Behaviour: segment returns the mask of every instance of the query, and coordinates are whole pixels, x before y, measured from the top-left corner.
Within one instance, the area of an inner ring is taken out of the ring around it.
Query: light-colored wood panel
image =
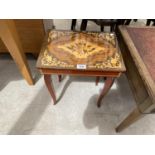
[[[0,37],[5,45],[12,56],[18,67],[20,71],[23,76],[31,86],[34,82],[33,81],[28,64],[26,60],[25,54],[24,54],[21,42],[17,32],[15,24],[13,20],[7,20],[3,19],[5,20],[0,20]]]
[[[16,19],[14,20],[19,36],[20,40],[22,44],[24,51],[24,53],[39,53],[40,51],[40,50],[44,36],[45,32],[44,29],[43,20],[41,19]],[[0,39],[0,52],[7,52],[7,50],[3,42]]]

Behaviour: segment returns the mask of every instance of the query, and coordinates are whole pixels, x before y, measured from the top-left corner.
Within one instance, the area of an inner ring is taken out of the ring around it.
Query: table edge
[[[137,49],[134,44],[132,39],[129,34],[127,30],[127,27],[136,28],[134,27],[139,28],[146,28],[144,27],[146,26],[119,26],[119,30],[129,50],[134,62],[137,67],[138,71],[140,75],[143,80],[144,84],[147,88],[148,92],[152,99],[155,104],[155,83],[150,74],[147,68],[139,54],[138,55]],[[146,27],[147,28],[153,28],[151,27]]]

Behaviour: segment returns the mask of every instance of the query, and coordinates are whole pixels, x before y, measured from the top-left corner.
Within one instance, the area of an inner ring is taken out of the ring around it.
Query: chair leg
[[[114,30],[114,25],[111,25],[110,28],[110,32],[113,32]]]
[[[151,22],[151,19],[147,19],[146,26],[149,26]]]
[[[129,25],[131,21],[131,19],[127,19],[125,25]]]
[[[58,79],[60,83],[62,80],[62,76],[60,75],[58,75]]]
[[[101,28],[101,32],[104,32],[104,26],[99,27]]]
[[[81,31],[85,31],[86,29],[88,20],[86,19],[82,19],[82,21],[80,29]]]
[[[76,23],[76,19],[72,19],[71,30],[75,30]]]
[[[118,19],[117,25],[124,25],[126,20],[124,19]]]

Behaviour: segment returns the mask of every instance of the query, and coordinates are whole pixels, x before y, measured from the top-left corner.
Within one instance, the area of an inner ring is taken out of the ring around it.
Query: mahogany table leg
[[[61,74],[60,76],[59,74],[58,77],[59,82],[61,82],[62,78]]]
[[[49,92],[51,95],[53,99],[54,104],[56,104],[56,97],[52,84],[52,80],[50,75],[48,74],[44,74],[44,79],[47,89],[48,87]]]
[[[103,88],[101,93],[99,97],[97,102],[97,106],[100,107],[101,105],[101,101],[103,97],[107,94],[112,85],[114,81],[114,78],[110,77],[106,77],[108,78],[105,80],[104,88]]]
[[[96,78],[96,85],[98,85],[100,78],[98,75]]]

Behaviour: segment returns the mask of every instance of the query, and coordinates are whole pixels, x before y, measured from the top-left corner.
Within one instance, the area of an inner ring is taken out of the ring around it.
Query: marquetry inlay
[[[116,39],[115,34],[109,33],[103,33],[83,32],[61,31],[60,31],[53,30],[49,32],[46,44],[45,45],[42,49],[42,51],[40,57],[40,65],[43,67],[49,67],[66,68],[71,68],[76,69],[77,64],[85,64],[87,69],[103,69],[107,68],[118,69],[122,67],[122,59],[119,51],[117,48]]]

